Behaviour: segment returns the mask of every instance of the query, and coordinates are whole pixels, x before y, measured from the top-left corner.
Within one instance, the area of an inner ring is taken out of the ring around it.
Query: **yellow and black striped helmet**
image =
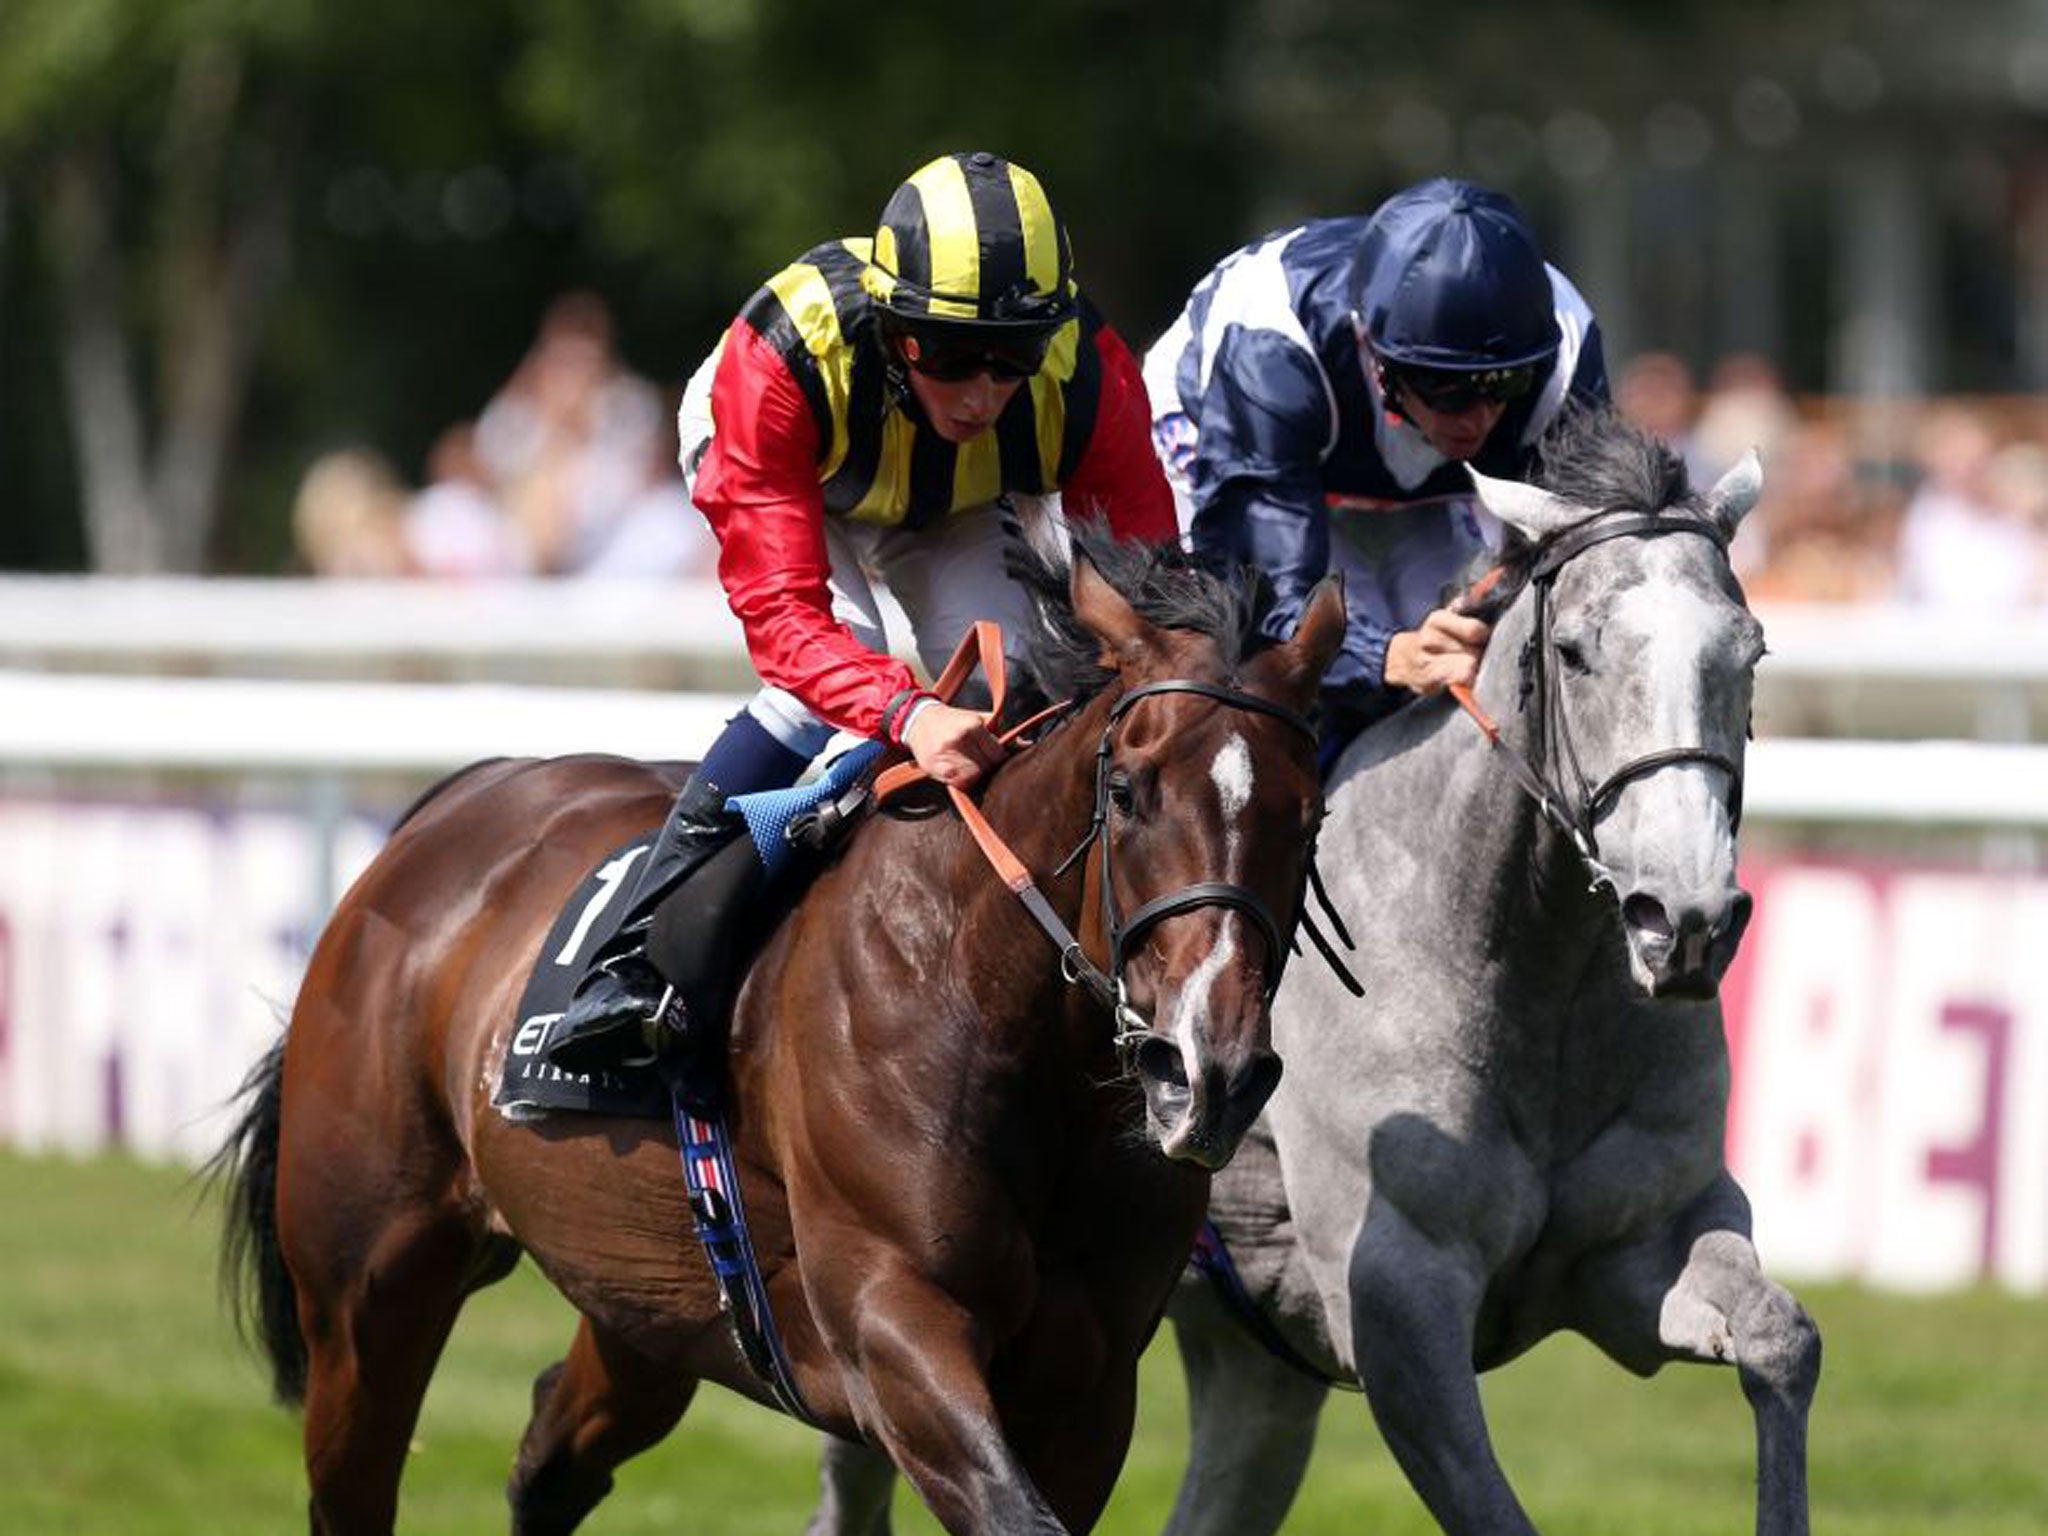
[[[1075,314],[1075,293],[1067,235],[1037,178],[1029,171],[985,151],[944,155],[918,170],[894,192],[883,211],[863,282],[876,304],[899,320],[1017,331],[1051,331]]]

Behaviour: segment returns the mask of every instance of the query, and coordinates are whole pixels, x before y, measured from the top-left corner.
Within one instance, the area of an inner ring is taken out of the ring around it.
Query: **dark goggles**
[[[1401,387],[1431,410],[1448,414],[1460,413],[1483,403],[1506,403],[1528,394],[1536,382],[1537,370],[1534,365],[1473,371],[1432,369],[1386,364],[1385,377],[1388,385]]]
[[[906,329],[898,342],[905,363],[922,375],[938,382],[964,382],[985,373],[996,382],[1016,382],[1035,376],[1042,369],[1053,336],[1050,331],[1027,332],[1012,336],[988,332],[953,334],[927,329]]]

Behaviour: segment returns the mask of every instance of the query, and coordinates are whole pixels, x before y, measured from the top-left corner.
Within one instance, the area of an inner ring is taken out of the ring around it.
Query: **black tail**
[[[244,1341],[253,1341],[270,1360],[274,1395],[281,1403],[297,1405],[304,1401],[308,1364],[306,1345],[299,1326],[294,1285],[283,1258],[277,1231],[277,1184],[283,1036],[251,1070],[235,1096],[243,1108],[234,1129],[203,1171],[209,1182],[225,1184],[224,1228],[220,1261],[221,1289]]]

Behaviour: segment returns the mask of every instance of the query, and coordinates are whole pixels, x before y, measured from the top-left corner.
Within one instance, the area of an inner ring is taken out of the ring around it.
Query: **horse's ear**
[[[1081,624],[1102,643],[1101,664],[1117,672],[1143,648],[1153,631],[1120,592],[1101,573],[1078,544],[1072,550],[1070,589],[1073,612]]]
[[[1720,525],[1724,533],[1732,536],[1743,517],[1756,505],[1762,490],[1762,470],[1758,453],[1753,447],[1718,480],[1706,498],[1707,511]]]
[[[1325,671],[1339,653],[1346,632],[1347,614],[1341,571],[1333,570],[1319,581],[1306,600],[1292,636],[1277,651],[1285,673],[1283,684],[1301,707],[1306,708],[1313,702]]]
[[[1532,542],[1539,542],[1546,537],[1584,520],[1585,510],[1538,487],[1519,482],[1490,477],[1467,465],[1467,470],[1482,504],[1494,516]]]

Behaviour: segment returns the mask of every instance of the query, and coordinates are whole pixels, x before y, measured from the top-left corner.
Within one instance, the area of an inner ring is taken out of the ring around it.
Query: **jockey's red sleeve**
[[[1138,364],[1122,340],[1107,324],[1096,331],[1095,342],[1101,362],[1101,385],[1093,431],[1081,459],[1061,488],[1063,509],[1069,517],[1107,517],[1111,531],[1121,539],[1169,543],[1179,536],[1172,494],[1151,442],[1150,406]]]
[[[694,498],[720,542],[719,578],[743,629],[754,667],[763,680],[788,691],[829,724],[861,735],[876,736],[891,699],[916,683],[906,663],[868,648],[832,616],[823,501],[817,475],[819,432],[801,388],[775,350],[742,319],[730,327],[712,385],[714,430],[694,484]]]

